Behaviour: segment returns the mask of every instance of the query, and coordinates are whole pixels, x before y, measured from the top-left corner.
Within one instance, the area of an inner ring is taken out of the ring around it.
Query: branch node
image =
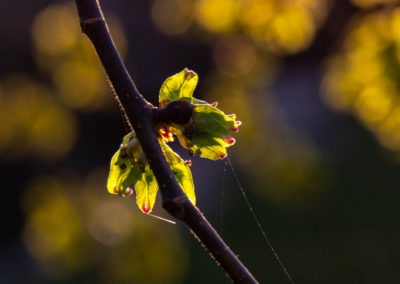
[[[170,124],[172,123],[182,125],[187,124],[192,119],[194,112],[194,108],[195,106],[191,103],[187,101],[175,101],[168,103],[165,107],[161,108],[154,108],[153,113],[153,119],[155,123],[162,122],[160,123]]]

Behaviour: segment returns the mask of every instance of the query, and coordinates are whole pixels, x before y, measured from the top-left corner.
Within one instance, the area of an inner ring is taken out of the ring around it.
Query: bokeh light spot
[[[95,210],[90,218],[89,225],[89,230],[94,239],[105,245],[110,246],[116,245],[120,243],[128,238],[132,232],[134,225],[132,221],[134,216],[133,217],[127,209],[117,202],[112,201],[99,205]]]
[[[95,109],[102,105],[106,96],[106,87],[104,75],[98,67],[97,65],[89,65],[77,62],[68,62],[58,67],[55,72],[53,78],[55,86],[59,89],[61,100],[67,105],[72,108],[88,110]]]
[[[159,30],[167,35],[176,35],[184,33],[190,26],[192,20],[187,13],[190,13],[190,7],[188,7],[190,1],[180,0],[155,0],[152,6],[151,15],[152,20],[154,24]]]
[[[237,15],[239,6],[237,1],[231,0],[200,0],[196,2],[195,12],[196,10],[196,16],[199,23],[207,29],[214,32],[225,32],[229,31],[233,29],[233,24]]]
[[[2,85],[3,89],[0,93],[0,104],[2,104],[2,111],[0,115],[2,122],[0,125],[0,149],[7,158],[14,159],[34,154],[38,158],[43,161],[52,161],[60,158],[64,156],[70,151],[76,140],[76,122],[74,116],[66,109],[55,102],[53,98],[54,94],[47,88],[42,85],[38,84],[22,75],[15,75],[7,78],[2,81]]]
[[[242,36],[231,36],[222,39],[218,42],[214,50],[214,60],[219,70],[223,73],[230,76],[242,76],[246,74],[251,70],[254,65],[257,58],[255,48],[251,40],[246,37]]]
[[[177,283],[183,278],[187,263],[187,256],[186,249],[182,244],[177,227],[159,221],[142,214],[134,203],[134,199],[122,199],[108,195],[105,183],[105,167],[91,171],[88,175],[70,173],[51,176],[39,176],[29,182],[23,196],[22,207],[27,217],[23,232],[23,240],[28,251],[39,266],[42,272],[51,279],[62,280],[75,279],[81,277],[82,273],[90,273],[95,269],[97,275],[106,283],[146,283],[150,284]],[[157,267],[157,273],[153,272]]]
[[[378,12],[360,17],[352,22],[341,53],[332,57],[329,61],[322,85],[323,97],[328,105],[336,109],[352,112],[369,130],[373,132],[382,145],[394,151],[400,151],[400,126],[397,109],[400,105],[400,66],[399,53],[400,45],[398,40],[399,36],[398,30],[400,9],[390,11]]]
[[[57,55],[66,51],[74,46],[77,42],[78,38],[81,34],[75,17],[72,17],[72,12],[74,12],[71,5],[52,5],[41,12],[36,18],[33,24],[32,31],[33,39],[36,47],[42,52],[51,55]]]

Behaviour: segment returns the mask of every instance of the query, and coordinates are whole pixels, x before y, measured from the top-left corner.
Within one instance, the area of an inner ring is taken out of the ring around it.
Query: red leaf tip
[[[230,145],[232,145],[237,141],[232,137],[227,137],[223,139],[225,140],[224,141]]]
[[[134,193],[133,192],[132,188],[130,188],[128,187],[125,191],[125,196],[130,196]]]
[[[190,70],[188,70],[186,74],[186,78],[189,79],[194,76],[194,72]]]
[[[243,123],[240,121],[235,121],[235,126],[228,128],[228,130],[234,132],[238,132],[238,127]]]
[[[227,153],[218,153],[218,156],[221,158],[219,159],[223,159],[227,157]]]
[[[150,210],[147,200],[143,203],[142,207],[142,211],[145,213],[149,213],[150,211]]]

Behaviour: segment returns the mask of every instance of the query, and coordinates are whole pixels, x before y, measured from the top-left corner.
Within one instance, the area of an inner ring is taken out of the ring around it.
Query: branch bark
[[[82,32],[86,34],[91,41],[115,91],[118,99],[134,130],[159,185],[162,197],[163,206],[170,214],[186,223],[213,256],[217,263],[222,267],[235,283],[258,283],[248,270],[224,242],[203,215],[198,208],[194,206],[182,191],[171,170],[161,149],[156,135],[153,129],[153,118],[156,108],[146,100],[138,91],[125,67],[112,39],[98,1],[94,0],[75,0],[79,15]]]

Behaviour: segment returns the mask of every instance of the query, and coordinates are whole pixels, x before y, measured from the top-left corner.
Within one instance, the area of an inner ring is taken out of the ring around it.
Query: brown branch
[[[184,194],[174,176],[159,145],[157,137],[153,129],[153,118],[156,108],[144,99],[135,86],[114,44],[97,0],[75,0],[78,11],[82,31],[86,34],[93,44],[119,100],[123,109],[131,123],[161,190],[163,206],[171,215],[185,222],[210,252],[215,259],[235,283],[258,283],[252,275],[224,242],[198,209],[189,200]]]

